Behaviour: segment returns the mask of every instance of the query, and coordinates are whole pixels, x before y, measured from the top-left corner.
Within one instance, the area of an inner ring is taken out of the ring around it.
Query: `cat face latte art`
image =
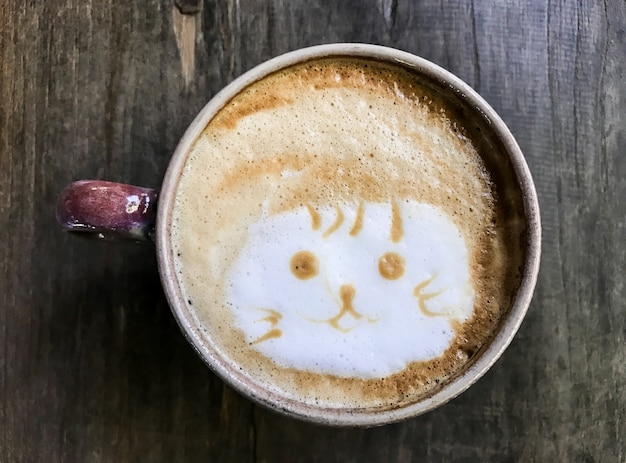
[[[385,377],[403,370],[410,362],[428,360],[443,354],[455,336],[454,326],[466,321],[472,314],[474,293],[469,270],[468,253],[461,233],[445,215],[432,206],[411,201],[393,203],[363,203],[315,209],[309,206],[261,219],[249,227],[249,237],[229,276],[227,292],[237,324],[253,347],[282,366],[310,372],[348,377],[372,378]]]
[[[330,58],[311,59],[274,73],[246,87],[221,108],[195,140],[182,169],[171,214],[171,249],[181,297],[212,347],[216,361],[232,364],[239,375],[276,397],[312,407],[347,410],[394,409],[432,395],[468,368],[492,339],[519,286],[523,257],[520,195],[513,197],[499,185],[513,182],[490,156],[495,144],[483,136],[488,126],[464,127],[462,109],[427,80],[402,66],[366,58]]]

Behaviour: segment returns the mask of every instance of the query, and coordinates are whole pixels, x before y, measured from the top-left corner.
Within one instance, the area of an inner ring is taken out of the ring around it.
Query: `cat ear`
[[[363,226],[363,222],[364,210],[363,201],[359,199],[359,203],[357,208],[356,217],[353,225],[349,233],[350,236],[357,236],[361,230]]]
[[[336,231],[343,223],[345,218],[343,212],[340,207],[336,205],[335,208],[337,213],[336,218],[334,222],[323,234],[323,238],[326,238]]]
[[[400,207],[397,203],[395,199],[391,199],[391,213],[390,236],[390,240],[395,243],[399,242],[403,237],[404,232],[403,227],[402,216],[402,212]]]
[[[306,206],[311,217],[311,225],[313,230],[318,230],[321,226],[321,216],[317,210],[312,206],[312,205],[308,204]]]

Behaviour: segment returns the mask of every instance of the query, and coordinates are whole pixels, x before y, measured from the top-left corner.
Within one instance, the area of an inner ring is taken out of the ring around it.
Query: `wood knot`
[[[196,14],[200,11],[201,7],[200,0],[175,0],[175,4],[181,14],[190,15]]]

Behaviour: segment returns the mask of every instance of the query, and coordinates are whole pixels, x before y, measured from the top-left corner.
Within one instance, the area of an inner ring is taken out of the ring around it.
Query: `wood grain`
[[[293,1],[270,0],[138,1],[51,0],[44,2],[5,0],[0,7],[0,462],[367,461],[626,462],[626,313],[624,277],[626,257],[626,5],[622,0],[480,1],[441,0]],[[421,55],[451,70],[477,89],[501,114],[524,150],[539,193],[544,231],[542,269],[533,305],[515,341],[494,368],[465,394],[439,410],[399,424],[369,430],[333,429],[297,422],[258,408],[223,385],[198,359],[179,332],[161,290],[151,246],[114,246],[69,237],[56,228],[53,213],[56,196],[72,179],[99,178],[158,187],[170,157],[185,128],[208,99],[240,73],[275,55],[304,46],[338,41],[357,41],[388,45]]]

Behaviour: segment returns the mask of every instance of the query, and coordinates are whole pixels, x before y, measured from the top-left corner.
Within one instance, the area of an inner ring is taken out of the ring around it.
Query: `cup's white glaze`
[[[447,402],[461,393],[481,377],[502,354],[516,333],[530,304],[539,269],[541,234],[540,217],[536,191],[524,157],[514,138],[500,117],[475,91],[453,74],[426,60],[402,51],[379,46],[363,44],[330,44],[298,50],[267,61],[242,75],[216,95],[203,109],[189,127],[179,144],[170,163],[159,197],[156,230],[156,242],[160,275],[171,308],[185,336],[201,357],[225,382],[245,396],[282,413],[322,424],[354,426],[373,426],[395,422],[427,412]],[[462,374],[431,396],[411,405],[385,410],[343,410],[314,407],[292,399],[283,398],[249,381],[236,366],[223,357],[197,324],[184,301],[175,272],[170,237],[171,220],[175,191],[192,144],[217,112],[233,97],[250,84],[274,72],[297,63],[327,56],[368,57],[400,64],[445,85],[450,91],[465,99],[475,113],[471,116],[481,118],[488,123],[503,148],[503,156],[509,156],[509,164],[513,170],[523,197],[527,247],[523,278],[515,302],[500,325],[500,329],[489,346]]]

